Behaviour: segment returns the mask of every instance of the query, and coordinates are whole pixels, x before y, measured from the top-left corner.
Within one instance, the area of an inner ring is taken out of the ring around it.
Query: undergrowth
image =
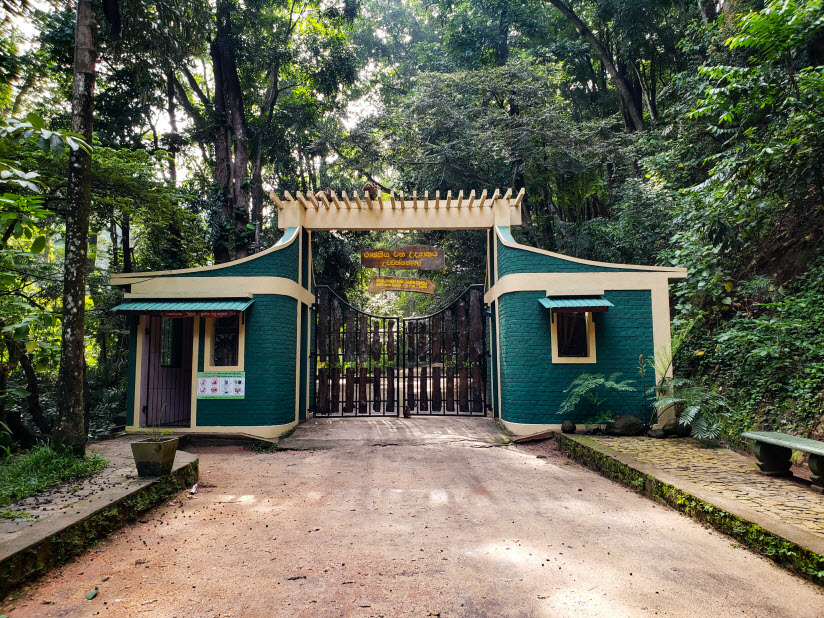
[[[98,454],[87,454],[83,459],[75,458],[70,452],[52,449],[49,445],[38,445],[27,452],[14,456],[0,463],[0,506],[4,506],[64,482],[73,481],[93,475],[101,471],[108,462]]]
[[[751,429],[774,430],[820,439],[824,437],[824,291],[824,258],[819,258],[808,271],[785,286],[777,288],[762,286],[755,295],[745,281],[732,286],[730,308],[723,317],[707,321],[695,331],[690,344],[682,349],[677,365],[677,372],[700,378],[719,387],[731,403],[730,410],[721,421],[729,442],[737,445],[741,433]]]

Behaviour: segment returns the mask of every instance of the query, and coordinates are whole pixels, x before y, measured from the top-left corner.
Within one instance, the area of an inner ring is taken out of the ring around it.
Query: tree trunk
[[[86,435],[84,428],[84,400],[83,396],[86,267],[91,195],[91,155],[80,148],[70,153],[67,189],[68,204],[66,222],[61,360],[58,378],[58,423],[55,429],[54,442],[68,448],[78,456],[85,454]],[[88,144],[92,144],[94,87],[97,55],[97,0],[78,0],[75,39],[74,70],[71,131],[81,134]]]
[[[643,130],[643,124],[640,106],[636,104],[630,87],[622,75],[617,71],[610,54],[601,42],[579,17],[574,13],[572,9],[560,0],[546,0],[561,12],[573,26],[588,42],[592,47],[616,88],[620,99],[625,107],[631,122],[630,129],[635,130]]]
[[[128,273],[133,272],[132,259],[130,244],[130,218],[128,212],[124,212],[122,226],[121,224],[123,255],[123,272]]]
[[[499,20],[499,28],[496,55],[496,62],[498,66],[503,66],[508,62],[509,52],[509,41],[510,21],[509,6],[506,2],[502,8]]]
[[[712,23],[717,19],[716,0],[698,0],[697,4],[703,20],[706,25]]]
[[[231,151],[229,131],[226,121],[228,115],[224,94],[222,64],[217,43],[213,42],[210,49],[215,81],[215,88],[214,107],[217,118],[215,140],[215,159],[214,178],[217,189],[221,192],[220,197],[221,202],[220,219],[217,223],[218,228],[213,245],[213,252],[215,263],[225,263],[231,260],[229,249],[230,244],[229,225],[232,210],[230,186],[231,178]]]
[[[175,187],[177,182],[176,163],[176,153],[178,149],[176,140],[178,133],[176,119],[176,106],[174,94],[175,88],[173,71],[171,69],[167,71],[167,108],[170,124],[169,155],[169,176],[172,183]]]
[[[27,353],[21,350],[20,360],[20,364],[26,379],[26,390],[30,393],[26,399],[28,412],[40,432],[44,434],[49,434],[52,430],[51,425],[45,417],[43,413],[40,398],[39,382],[37,378],[37,374],[34,368],[31,356]]]
[[[240,85],[232,38],[232,28],[230,10],[231,4],[225,0],[219,0],[217,8],[217,44],[221,65],[225,107],[231,131],[231,143],[234,148],[231,167],[231,191],[233,206],[230,220],[234,227],[234,259],[245,257],[249,254],[249,193],[247,176],[249,167],[248,141],[242,91]]]

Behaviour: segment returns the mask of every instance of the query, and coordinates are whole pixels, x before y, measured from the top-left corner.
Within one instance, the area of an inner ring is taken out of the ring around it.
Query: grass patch
[[[257,440],[252,442],[247,445],[247,448],[252,451],[258,453],[272,453],[277,451],[277,443],[274,443],[261,440]]]
[[[76,458],[68,452],[53,449],[47,445],[39,445],[27,452],[10,458],[0,464],[0,507],[4,506],[64,482],[73,481],[93,475],[101,471],[108,462],[98,454],[88,454],[82,459]]]
[[[37,516],[31,514],[24,511],[17,511],[9,509],[0,510],[0,520],[8,519],[9,520],[20,519],[29,521],[37,519]]]

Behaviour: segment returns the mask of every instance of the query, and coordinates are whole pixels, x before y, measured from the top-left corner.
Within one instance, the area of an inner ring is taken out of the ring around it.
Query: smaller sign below
[[[197,399],[245,399],[245,372],[198,372],[197,377]]]
[[[204,318],[223,318],[233,316],[237,314],[237,311],[231,310],[209,310],[200,312],[200,316]]]
[[[160,315],[165,318],[181,318],[192,317],[197,314],[193,312],[187,311],[161,311]]]
[[[394,249],[364,249],[361,253],[362,266],[369,268],[385,268],[407,270],[413,269],[430,270],[444,269],[445,258],[443,249],[422,245],[413,245]]]
[[[368,291],[372,294],[376,294],[388,291],[394,291],[415,292],[427,294],[434,294],[436,287],[435,282],[424,279],[394,277],[374,276],[369,280]]]

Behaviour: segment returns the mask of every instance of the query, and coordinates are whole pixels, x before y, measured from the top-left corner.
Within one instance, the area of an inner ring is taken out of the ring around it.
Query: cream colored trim
[[[671,327],[669,297],[669,290],[667,285],[661,284],[651,290],[651,295],[653,315],[653,338],[656,355],[668,353],[671,348]],[[673,375],[672,370],[672,364],[670,364],[666,375],[670,377]]]
[[[496,223],[500,225],[520,225],[522,201],[525,193],[524,188],[515,196],[510,188],[502,195],[497,188],[490,196],[486,190],[478,197],[473,190],[466,195],[461,191],[453,198],[450,191],[442,198],[439,192],[430,197],[427,191],[422,197],[414,193],[411,200],[401,194],[397,199],[393,193],[389,196],[382,195],[375,199],[355,194],[351,198],[345,194],[327,196],[323,193],[302,195],[299,191],[294,197],[286,191],[282,200],[272,192],[271,197],[278,208],[278,225],[280,229],[303,226],[307,229],[332,230],[431,229],[488,229]]]
[[[245,335],[246,325],[242,315],[238,313],[237,317],[239,322],[238,364],[233,366],[217,366],[212,364],[214,353],[214,336],[215,318],[206,318],[205,323],[204,354],[204,372],[233,371],[244,371],[245,355]]]
[[[522,291],[539,291],[544,292],[548,289],[560,289],[569,290],[576,294],[579,289],[605,288],[603,290],[650,290],[653,327],[653,347],[657,354],[669,347],[671,343],[669,298],[669,284],[670,274],[666,272],[655,273],[651,272],[597,272],[593,273],[528,273],[507,275],[497,281],[493,288],[485,292],[484,303],[496,302],[505,294]]]
[[[571,262],[587,265],[616,269],[626,269],[650,272],[663,272],[670,273],[670,279],[679,279],[687,277],[687,269],[679,267],[646,266],[626,264],[601,262],[572,257],[512,242],[504,238],[498,228],[507,226],[496,226],[495,231],[497,236],[505,246],[527,251],[560,259]],[[578,273],[581,275],[587,275],[595,273]]]
[[[556,290],[547,290],[546,295],[548,297],[573,296],[601,296],[606,292],[602,289],[585,289],[573,290],[564,290],[560,289]]]
[[[488,229],[500,222],[496,217],[496,210],[488,208],[467,210],[463,208],[417,210],[407,206],[402,210],[393,210],[385,205],[384,209],[364,210],[308,210],[303,213],[303,227],[312,230],[405,230],[411,229],[425,230]],[[520,207],[509,207],[507,225],[520,225]],[[291,226],[294,220],[284,218]],[[498,212],[497,217],[505,216]]]
[[[603,272],[581,273],[520,273],[506,275],[498,280],[494,286],[485,293],[484,300],[487,304],[508,293],[524,291],[540,291],[545,293],[549,290],[562,289],[569,295],[583,294],[593,289],[614,290],[652,290],[662,285],[667,287],[670,277],[669,273],[639,272]]]
[[[133,420],[137,421],[136,425],[140,426],[140,409],[142,393],[143,344],[145,336],[145,326],[144,321],[148,316],[144,315],[140,315],[138,321],[136,342],[135,373],[134,388],[135,388],[133,408]]]
[[[197,410],[197,383],[199,344],[200,316],[196,315],[193,319],[192,365],[191,391],[190,414],[190,428],[196,428]]]
[[[166,299],[199,297],[200,298],[226,298],[249,297],[249,295],[280,295],[294,298],[305,304],[314,304],[314,296],[296,282],[288,278],[259,276],[248,277],[215,276],[213,277],[160,277],[132,284],[132,290],[130,298],[161,298]]]
[[[253,298],[252,292],[234,292],[231,290],[212,290],[209,294],[209,298],[220,298],[222,297],[236,299],[245,298],[249,299]],[[177,299],[200,299],[204,298],[204,293],[196,290],[188,291],[172,291],[162,298]],[[159,298],[157,293],[151,292],[145,293],[124,293],[124,300],[144,300],[149,301]]]
[[[178,275],[190,273],[220,270],[228,268],[263,257],[265,255],[278,251],[287,247],[299,236],[299,229],[296,229],[291,238],[282,238],[277,244],[256,254],[225,263],[193,268],[161,271],[148,271],[132,273],[118,273],[111,275],[110,281],[111,285],[126,285],[133,284],[137,280],[169,275]]]
[[[561,428],[561,424],[529,424],[515,423],[499,419],[501,423],[507,431],[517,436],[529,435],[543,431],[553,431],[560,432]]]
[[[595,328],[592,312],[586,312],[586,319],[588,346],[588,356],[584,357],[560,357],[558,349],[557,320],[559,316],[564,314],[556,314],[551,312],[551,342],[552,364],[595,364],[597,361],[596,351]]]
[[[298,263],[297,280],[298,286],[303,287],[303,274],[302,270],[303,254],[303,236],[302,231],[300,228],[298,231]]]
[[[499,419],[503,416],[502,401],[501,366],[501,333],[500,310],[499,303],[495,302],[496,338],[496,362],[495,362],[497,378],[496,390],[497,394]],[[498,278],[497,247],[497,243],[494,243],[493,252],[495,280],[495,284],[497,284]],[[493,289],[495,285],[490,288]]]
[[[181,429],[180,433],[185,434],[227,434],[254,437],[254,438],[269,439],[276,438],[287,433],[297,425],[296,421],[281,425],[259,426],[203,426],[185,429]],[[134,433],[142,431],[141,427],[130,426],[125,428],[127,433]]]

